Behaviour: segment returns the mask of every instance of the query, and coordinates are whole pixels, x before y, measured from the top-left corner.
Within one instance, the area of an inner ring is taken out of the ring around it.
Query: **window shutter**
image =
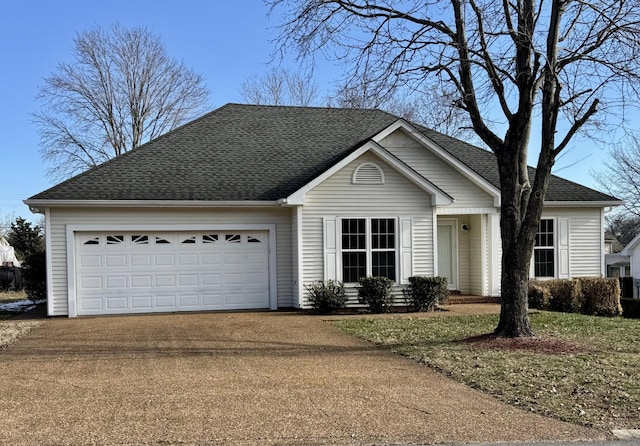
[[[570,277],[569,262],[569,218],[558,218],[558,278],[565,279]]]
[[[323,245],[324,269],[324,280],[337,280],[337,273],[338,263],[337,255],[338,251],[337,246],[338,237],[337,232],[337,221],[336,217],[323,217],[323,233],[324,241]]]
[[[404,284],[408,283],[408,278],[413,275],[413,265],[412,244],[413,240],[412,233],[412,218],[400,218],[400,219],[399,237],[400,259],[400,283]]]

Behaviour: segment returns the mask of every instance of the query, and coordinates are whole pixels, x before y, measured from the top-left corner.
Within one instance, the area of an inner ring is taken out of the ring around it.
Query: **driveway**
[[[0,354],[0,444],[62,445],[67,444],[340,444],[466,442],[521,440],[567,440],[604,438],[604,433],[552,420],[512,408],[411,361],[342,334],[320,317],[284,312],[250,312],[111,317],[49,320]]]

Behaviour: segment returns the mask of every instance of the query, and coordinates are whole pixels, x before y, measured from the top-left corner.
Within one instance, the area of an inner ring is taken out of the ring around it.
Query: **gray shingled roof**
[[[274,201],[289,195],[319,175],[373,136],[399,119],[395,116],[378,110],[243,105],[228,104],[131,151],[36,195],[28,200],[182,200],[205,201]],[[498,169],[493,154],[442,134],[420,127],[420,131],[495,186],[499,187]],[[554,176],[547,194],[547,201],[612,201],[616,198]]]

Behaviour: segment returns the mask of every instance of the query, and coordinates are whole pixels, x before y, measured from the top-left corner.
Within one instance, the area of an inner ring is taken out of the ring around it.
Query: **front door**
[[[443,221],[438,222],[437,230],[438,262],[438,276],[446,277],[448,281],[448,288],[454,290],[458,288],[457,255],[457,225],[456,221]]]

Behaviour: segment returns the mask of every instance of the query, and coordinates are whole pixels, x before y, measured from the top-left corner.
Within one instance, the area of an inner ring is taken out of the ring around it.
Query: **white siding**
[[[470,208],[493,207],[493,197],[473,183],[449,164],[437,156],[427,148],[417,142],[403,131],[399,130],[381,140],[381,145],[427,179],[454,198],[455,202],[447,208]]]
[[[455,229],[458,235],[458,290],[465,295],[471,292],[471,267],[472,263],[471,258],[471,243],[476,235],[470,231],[461,231],[461,225],[465,224],[470,226],[469,216],[465,215],[457,217],[457,224]]]
[[[482,295],[486,294],[488,279],[487,270],[488,272],[488,260],[484,246],[486,246],[487,238],[486,226],[484,223],[485,215],[473,215],[469,217],[470,250],[469,281],[469,291],[471,294]]]
[[[366,153],[307,193],[303,210],[303,275],[305,284],[324,279],[323,236],[323,217],[411,217],[413,221],[413,274],[433,275],[433,230],[432,226],[433,212],[429,202],[431,197],[374,154]],[[352,175],[356,167],[365,162],[374,162],[384,170],[385,184],[372,185],[352,184]]]
[[[299,296],[301,284],[299,282],[301,265],[300,263],[302,259],[299,256],[299,249],[301,248],[298,241],[300,237],[298,230],[299,217],[298,216],[298,207],[291,208],[291,237],[292,245],[291,249],[292,255],[291,261],[292,275],[292,306],[297,307],[299,306]]]
[[[603,229],[601,219],[602,208],[556,208],[548,207],[543,210],[542,218],[556,218],[556,232],[558,218],[569,218],[569,277],[590,276],[603,276],[602,266],[603,258],[602,233]],[[556,242],[556,251],[558,250],[557,241]],[[558,257],[556,252],[556,262]]]
[[[640,245],[638,245],[630,252],[630,274],[634,281],[637,279],[640,279]],[[638,299],[638,290],[634,283],[633,287],[633,297]]]
[[[293,291],[292,248],[291,209],[271,208],[256,210],[232,209],[127,209],[103,208],[86,209],[72,208],[51,208],[50,214],[51,259],[52,263],[52,291],[50,309],[50,316],[68,314],[67,266],[67,250],[66,225],[120,225],[124,228],[128,225],[166,225],[167,229],[177,228],[181,225],[229,225],[230,229],[239,224],[276,224],[277,284],[278,307],[289,307],[293,305]]]

